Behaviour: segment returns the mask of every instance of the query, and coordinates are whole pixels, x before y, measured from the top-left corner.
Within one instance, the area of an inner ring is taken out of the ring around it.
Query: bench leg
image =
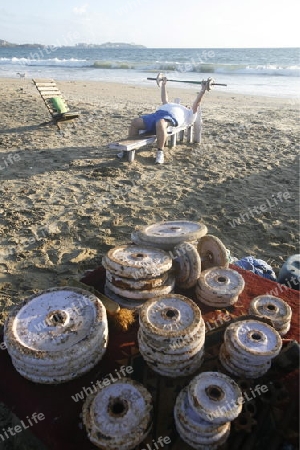
[[[177,136],[175,132],[172,136],[171,134],[171,148],[172,148],[176,146],[176,140],[177,140],[176,138]]]
[[[135,150],[130,150],[132,151],[128,151],[127,154],[127,158],[128,162],[133,162],[135,157]]]
[[[193,125],[192,125],[188,127],[187,130],[187,142],[189,143],[193,143]]]
[[[179,133],[179,138],[180,142],[183,142],[184,138],[184,130],[181,130]]]

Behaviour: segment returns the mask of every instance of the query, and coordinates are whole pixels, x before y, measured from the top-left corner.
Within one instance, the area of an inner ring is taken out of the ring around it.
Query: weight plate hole
[[[47,315],[46,322],[49,326],[57,326],[64,325],[67,319],[67,314],[63,311],[59,310],[55,310],[53,311],[52,311]]]
[[[179,311],[173,308],[166,308],[166,309],[162,311],[162,316],[166,319],[170,320],[174,320],[178,318],[179,316]]]
[[[142,253],[135,253],[137,254],[132,254],[132,256],[133,258],[142,259],[145,257],[146,257],[146,255]]]
[[[217,278],[218,282],[221,283],[226,283],[227,282],[227,278],[225,277],[220,276],[220,277]]]
[[[257,332],[252,332],[251,334],[251,338],[256,341],[258,341],[262,339],[262,337],[261,333]]]
[[[219,401],[223,399],[225,395],[224,391],[218,386],[217,386],[211,385],[213,386],[208,386],[205,390],[207,395],[211,400],[215,401]]]
[[[125,400],[118,397],[116,398],[110,399],[108,407],[108,411],[111,416],[117,417],[121,417],[125,415],[127,413],[128,409],[128,405],[126,401]]]

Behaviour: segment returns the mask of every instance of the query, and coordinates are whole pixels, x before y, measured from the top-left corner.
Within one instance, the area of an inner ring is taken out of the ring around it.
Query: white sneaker
[[[117,157],[121,159],[124,157],[124,153],[122,150],[121,152],[117,154]]]
[[[163,150],[157,150],[156,158],[155,163],[158,164],[163,164],[164,162],[164,154]]]

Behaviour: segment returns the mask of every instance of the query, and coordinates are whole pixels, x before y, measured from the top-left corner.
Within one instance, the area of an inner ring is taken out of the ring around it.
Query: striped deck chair
[[[32,79],[33,82],[41,96],[51,115],[53,119],[49,122],[45,123],[46,124],[54,123],[56,125],[60,128],[60,122],[67,122],[79,117],[79,113],[70,111],[64,98],[59,90],[56,85],[55,81],[51,79]]]

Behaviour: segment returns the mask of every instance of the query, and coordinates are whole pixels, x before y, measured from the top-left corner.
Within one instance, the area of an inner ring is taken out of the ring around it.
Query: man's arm
[[[161,96],[162,104],[164,104],[168,103],[168,96],[166,88],[167,79],[165,76],[162,80],[161,89]]]
[[[206,81],[201,83],[201,89],[196,98],[194,102],[192,107],[193,113],[194,114],[196,114],[199,106],[201,102],[203,96],[207,89],[206,82]]]

